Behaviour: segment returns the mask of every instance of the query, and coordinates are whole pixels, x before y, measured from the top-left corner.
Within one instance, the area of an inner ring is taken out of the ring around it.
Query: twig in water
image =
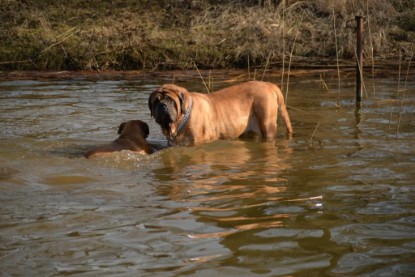
[[[320,121],[319,121],[316,126],[310,138],[309,145],[312,146],[313,142],[313,138],[320,124]]]
[[[290,109],[302,112],[307,114],[311,114],[310,113],[304,110],[290,106],[287,105],[286,107]]]
[[[327,85],[322,76],[322,74],[320,74],[320,81],[321,87],[322,87],[327,91],[329,91],[329,89]]]

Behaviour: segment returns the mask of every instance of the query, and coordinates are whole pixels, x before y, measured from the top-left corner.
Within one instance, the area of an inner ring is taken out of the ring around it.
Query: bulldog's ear
[[[118,134],[121,134],[126,124],[126,122],[122,122],[124,123],[121,123],[118,130]]]
[[[149,128],[148,124],[144,122],[140,122],[140,126],[139,126],[142,132],[143,132],[144,138],[147,138],[149,134]]]
[[[179,98],[181,107],[181,111],[184,115],[186,112],[186,108],[187,98],[185,92],[181,91],[180,90],[178,96]]]

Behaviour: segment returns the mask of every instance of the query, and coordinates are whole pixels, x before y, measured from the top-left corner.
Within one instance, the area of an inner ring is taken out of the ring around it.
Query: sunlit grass
[[[415,40],[415,1],[387,0],[370,1],[346,0],[280,1],[278,5],[271,1],[266,1],[267,5],[258,5],[256,1],[171,1],[165,0],[149,1],[118,0],[109,2],[81,1],[33,1],[29,3],[16,0],[7,0],[0,11],[2,22],[0,29],[0,69],[61,69],[92,70],[125,69],[193,69],[195,62],[199,68],[228,68],[232,67],[247,68],[249,63],[250,70],[263,70],[265,65],[269,67],[281,66],[286,56],[294,63],[323,63],[322,59],[336,62],[336,58],[353,60],[355,44],[353,30],[347,27],[347,22],[354,19],[355,14],[370,17],[370,43],[365,43],[364,54],[374,60],[396,60],[400,50],[406,58],[411,56],[410,43]],[[336,22],[336,36],[333,35],[333,22]]]

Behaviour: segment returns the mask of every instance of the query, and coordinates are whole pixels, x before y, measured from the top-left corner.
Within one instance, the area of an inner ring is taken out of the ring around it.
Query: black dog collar
[[[174,137],[177,137],[178,134],[180,133],[187,123],[190,117],[192,109],[192,103],[193,105],[192,99],[190,96],[189,106],[186,112],[177,129],[176,135],[173,137],[170,137],[168,140],[171,145],[173,142]]]

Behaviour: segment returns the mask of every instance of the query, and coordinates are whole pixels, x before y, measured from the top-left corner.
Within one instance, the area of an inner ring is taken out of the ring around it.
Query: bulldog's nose
[[[159,107],[160,108],[164,110],[167,110],[167,104],[163,102],[160,102]]]

